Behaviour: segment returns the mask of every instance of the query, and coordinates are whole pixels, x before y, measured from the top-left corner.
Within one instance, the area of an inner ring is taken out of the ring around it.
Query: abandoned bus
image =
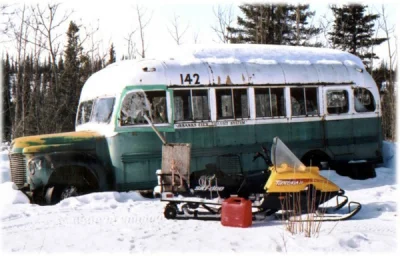
[[[148,116],[158,131],[162,133],[169,143],[191,143],[191,171],[209,168],[232,169],[241,168],[246,174],[266,168],[261,161],[252,161],[253,155],[263,146],[269,147],[273,137],[279,136],[305,164],[319,165],[322,161],[332,163],[355,161],[378,162],[381,158],[381,126],[380,99],[377,86],[358,57],[338,50],[302,47],[262,45],[218,45],[198,46],[183,46],[163,58],[132,61],[120,61],[109,66],[91,76],[82,88],[76,121],[76,132],[18,138],[14,141],[11,154],[11,174],[13,180],[20,189],[29,190],[33,195],[45,197],[47,201],[54,202],[64,197],[94,190],[115,190],[119,191],[152,189],[157,183],[155,172],[161,165],[161,149],[162,143],[144,117]],[[239,155],[240,162],[220,161],[219,155]]]

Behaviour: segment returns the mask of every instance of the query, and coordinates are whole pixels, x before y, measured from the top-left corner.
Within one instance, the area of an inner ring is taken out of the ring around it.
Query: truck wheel
[[[60,199],[62,200],[67,198],[72,197],[78,196],[80,195],[79,190],[76,186],[72,185],[67,185],[69,186],[65,186],[61,191]]]
[[[66,198],[78,196],[84,194],[77,186],[73,185],[55,185],[57,186],[52,186],[46,189],[45,200],[47,204],[52,205],[56,204],[62,200],[66,199]]]
[[[164,212],[164,215],[166,219],[175,219],[177,214],[177,211],[176,206],[172,205],[167,205]]]

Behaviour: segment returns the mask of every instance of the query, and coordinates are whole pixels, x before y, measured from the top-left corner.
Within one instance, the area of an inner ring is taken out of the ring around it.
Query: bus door
[[[355,141],[354,138],[354,129],[352,113],[353,95],[351,88],[342,86],[330,86],[323,88],[323,93],[322,97],[324,102],[323,106],[324,110],[323,122],[324,130],[324,139],[326,150],[332,154],[334,159],[338,161],[353,158]]]
[[[121,102],[119,108],[116,132],[118,133],[115,139],[118,145],[114,151],[115,157],[121,159],[121,172],[118,173],[117,180],[120,184],[121,188],[128,189],[148,189],[154,187],[158,181],[154,171],[161,167],[161,154],[162,142],[152,129],[150,125],[146,120],[145,114],[161,134],[172,130],[170,105],[170,92],[163,86],[154,86],[149,90],[134,89],[129,88],[123,93]]]

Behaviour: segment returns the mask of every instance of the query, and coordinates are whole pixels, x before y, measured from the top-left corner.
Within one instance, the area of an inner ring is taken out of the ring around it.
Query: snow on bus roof
[[[360,68],[365,69],[362,61],[357,57],[349,53],[333,49],[309,47],[297,46],[271,45],[237,44],[208,44],[204,45],[181,45],[166,51],[163,49],[155,55],[167,59],[175,59],[181,62],[196,62],[196,59],[207,62],[216,63],[241,63],[246,62],[260,64],[293,63],[309,65],[312,64],[335,64],[356,65]]]
[[[127,85],[187,85],[182,77],[188,74],[196,74],[200,84],[207,85],[238,84],[265,84],[267,80],[269,84],[314,83],[350,83],[363,84],[366,74],[362,61],[357,57],[349,53],[332,49],[292,46],[236,44],[232,45],[226,44],[215,45],[183,45],[166,49],[161,49],[153,55],[154,59],[120,61],[108,66],[90,77],[84,86],[81,95],[80,101],[102,96],[118,95]]]

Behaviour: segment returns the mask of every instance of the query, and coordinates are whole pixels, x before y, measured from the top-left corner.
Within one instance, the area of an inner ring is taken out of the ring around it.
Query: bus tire
[[[316,166],[321,170],[325,170],[329,168],[330,157],[325,153],[322,151],[316,150],[318,151],[311,151],[305,154],[301,159],[301,161],[304,165],[309,166]]]

